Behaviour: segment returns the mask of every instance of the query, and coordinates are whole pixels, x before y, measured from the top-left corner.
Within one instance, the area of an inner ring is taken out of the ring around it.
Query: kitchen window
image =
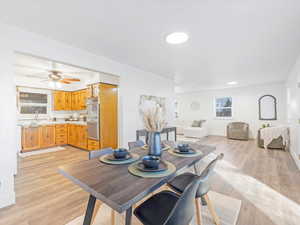
[[[221,119],[231,119],[232,117],[233,112],[232,107],[232,97],[217,97],[216,96],[214,105],[215,111],[215,117]]]
[[[36,114],[45,115],[47,115],[49,110],[48,103],[49,99],[48,98],[48,94],[46,93],[42,93],[27,91],[19,91],[18,94],[18,102],[19,114],[22,115],[28,116]]]

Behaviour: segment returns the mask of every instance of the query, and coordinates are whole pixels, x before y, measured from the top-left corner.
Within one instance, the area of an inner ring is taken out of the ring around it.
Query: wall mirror
[[[259,119],[262,120],[277,120],[277,104],[276,99],[274,96],[270,95],[265,95],[259,98]]]

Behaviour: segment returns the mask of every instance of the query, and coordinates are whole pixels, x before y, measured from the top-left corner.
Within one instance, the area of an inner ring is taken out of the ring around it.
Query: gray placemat
[[[129,160],[116,161],[108,160],[107,157],[109,155],[104,155],[100,157],[99,158],[100,161],[107,164],[118,165],[127,164],[132,163],[138,160],[139,160],[140,156],[139,155],[134,153],[130,153],[132,157],[133,158],[127,159]]]
[[[169,153],[176,156],[181,157],[196,157],[202,155],[203,153],[199,150],[193,149],[197,152],[194,154],[182,154],[174,152],[174,149],[172,148],[168,150],[168,154]]]
[[[175,172],[176,172],[176,167],[172,163],[165,161],[164,161],[166,164],[168,168],[166,171],[156,172],[144,172],[138,169],[136,166],[140,161],[139,161],[132,164],[128,167],[128,171],[132,174],[139,177],[146,178],[159,178],[168,176]]]

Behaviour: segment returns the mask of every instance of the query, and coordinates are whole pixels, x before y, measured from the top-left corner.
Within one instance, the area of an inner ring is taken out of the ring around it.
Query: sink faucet
[[[34,121],[35,119],[37,122],[39,115],[39,111],[37,111],[39,110],[35,111]]]

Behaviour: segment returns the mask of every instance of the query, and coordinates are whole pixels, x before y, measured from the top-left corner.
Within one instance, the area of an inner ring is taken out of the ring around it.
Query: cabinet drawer
[[[67,129],[67,124],[57,124],[55,125],[56,129],[60,129],[63,128]]]
[[[62,133],[60,134],[56,134],[56,139],[63,139],[61,138],[67,139],[67,134],[66,133]]]
[[[99,147],[99,141],[97,141],[89,139],[88,142],[88,146],[92,146]]]
[[[56,138],[56,145],[63,145],[67,144],[67,140],[64,138],[60,139],[62,138],[58,138],[57,140]]]
[[[56,128],[56,134],[66,134],[67,132],[67,128]]]
[[[99,150],[99,147],[93,146],[88,146],[88,150]]]

